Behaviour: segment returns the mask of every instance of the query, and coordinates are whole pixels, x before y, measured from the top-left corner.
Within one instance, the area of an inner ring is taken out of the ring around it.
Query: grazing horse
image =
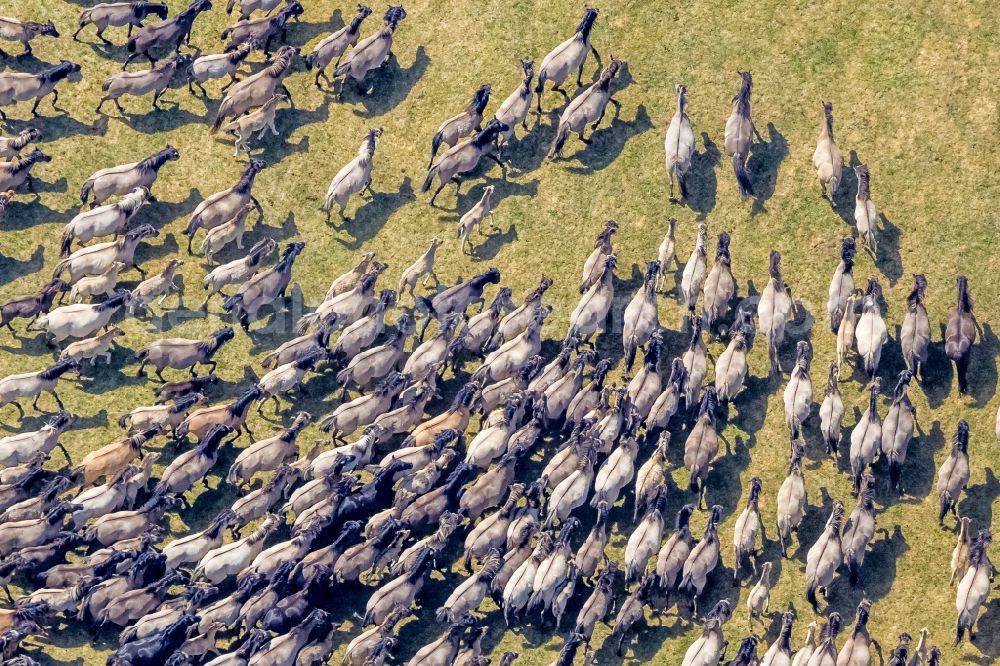
[[[958,293],[956,306],[950,314],[945,333],[945,350],[947,357],[955,362],[959,393],[964,395],[968,393],[968,382],[967,378],[972,346],[976,341],[977,333],[979,326],[973,313],[973,303],[968,288],[968,279],[964,276],[959,276],[956,280]]]
[[[582,74],[587,55],[593,53],[600,68],[600,55],[590,42],[591,33],[599,12],[593,8],[586,8],[584,16],[574,35],[554,48],[542,61],[539,71],[539,76],[535,91],[538,96],[537,105],[537,114],[542,114],[541,100],[546,82],[552,82],[554,91],[558,91],[569,101],[569,95],[561,87],[573,70],[577,70],[577,86],[582,87]]]
[[[695,141],[691,123],[686,111],[687,103],[686,86],[677,83],[677,110],[668,127],[664,143],[666,156],[665,160],[666,168],[670,181],[671,199],[674,195],[674,184],[676,180],[682,198],[686,198],[688,193],[686,182],[686,175],[691,166],[692,157],[695,149]]]
[[[45,23],[31,22],[22,22],[15,18],[0,16],[0,40],[21,42],[24,50],[20,56],[27,56],[32,54],[31,41],[37,37],[44,36],[56,38],[60,36],[51,20]],[[8,53],[0,48],[0,57],[9,57]]]
[[[327,66],[336,58],[335,69],[339,64],[341,58],[348,48],[357,44],[359,38],[361,23],[373,12],[369,7],[359,4],[357,14],[351,23],[324,38],[317,44],[306,58],[306,67],[310,70],[316,67],[316,73],[314,81],[316,87],[321,89],[320,82],[321,76],[329,84],[330,80],[325,71]]]
[[[137,188],[146,188],[149,201],[155,201],[155,197],[148,194],[156,180],[160,169],[168,162],[180,160],[180,155],[177,149],[169,144],[162,149],[140,161],[99,170],[92,174],[82,185],[80,197],[84,205],[92,197],[91,208],[95,208],[114,195],[125,196]]]
[[[97,31],[96,36],[109,46],[113,46],[113,43],[102,35],[108,27],[115,27],[128,26],[127,38],[131,38],[133,27],[143,28],[143,20],[152,15],[158,17],[161,21],[167,19],[168,9],[167,3],[139,1],[135,2],[103,3],[95,5],[83,11],[79,20],[79,26],[73,35],[74,41],[79,41],[78,34],[88,25],[95,25]]]
[[[724,143],[726,154],[732,157],[734,171],[741,197],[753,196],[753,189],[746,166],[753,134],[757,136],[758,140],[763,141],[750,116],[750,101],[753,83],[752,74],[748,72],[739,72],[742,81],[740,90],[732,100],[733,106],[732,111],[725,128]]]
[[[436,176],[439,181],[439,186],[432,196],[430,203],[434,205],[437,196],[449,181],[454,180],[460,190],[461,181],[458,176],[476,168],[481,158],[485,156],[493,160],[503,168],[503,164],[497,156],[491,152],[499,135],[511,128],[494,118],[473,138],[459,143],[436,158],[429,169],[421,190],[426,193],[432,185]]]
[[[0,72],[0,107],[9,106],[21,101],[34,100],[32,115],[38,116],[38,106],[42,99],[49,94],[53,94],[52,105],[53,109],[57,109],[58,93],[56,87],[58,83],[72,74],[80,71],[80,65],[64,60],[58,64],[40,71],[36,74]],[[0,108],[0,119],[6,121],[7,117]]]
[[[190,35],[194,21],[200,13],[210,10],[212,6],[210,0],[194,0],[190,5],[173,18],[164,20],[158,23],[141,28],[135,35],[128,40],[127,47],[129,54],[124,63],[122,69],[126,68],[131,61],[141,56],[147,57],[151,65],[155,65],[156,61],[150,51],[166,49],[172,45],[175,55],[179,55],[181,45],[185,43],[190,47]]]

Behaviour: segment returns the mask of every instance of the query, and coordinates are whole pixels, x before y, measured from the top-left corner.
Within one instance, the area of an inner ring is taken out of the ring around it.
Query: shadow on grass
[[[367,93],[362,93],[349,77],[340,85],[345,86],[341,96],[342,100],[349,103],[360,103],[361,109],[354,109],[354,114],[364,118],[375,118],[390,112],[406,99],[415,85],[423,76],[431,61],[424,47],[418,45],[412,65],[403,70],[394,54],[390,55],[388,61],[375,71],[369,73],[360,85],[368,87]]]
[[[352,240],[346,241],[339,237],[335,239],[348,249],[353,250],[360,249],[367,242],[376,236],[396,211],[415,199],[411,178],[407,175],[396,192],[377,192],[355,211],[354,217],[340,222],[336,229],[349,235]],[[335,221],[336,210],[330,220]]]
[[[609,125],[598,130],[589,136],[590,144],[585,149],[574,154],[572,158],[579,162],[581,166],[572,166],[567,170],[572,173],[582,175],[588,175],[608,167],[621,153],[630,139],[652,129],[653,125],[645,106],[640,104],[636,111],[635,117],[630,121],[623,121],[616,115]]]
[[[772,122],[767,123],[768,140],[763,143],[757,143],[752,146],[747,167],[751,178],[754,191],[754,195],[751,213],[755,215],[767,212],[766,203],[774,194],[782,161],[787,157],[789,152],[787,140],[776,128]]]
[[[27,275],[32,274],[41,270],[44,264],[44,246],[38,245],[32,253],[30,257],[24,260],[16,259],[0,254],[0,285],[22,278]]]
[[[689,196],[682,202],[697,214],[696,221],[702,221],[707,219],[708,213],[716,207],[717,188],[718,184],[717,180],[716,169],[720,163],[721,155],[717,145],[712,141],[707,132],[701,132],[703,148],[692,156],[691,167],[687,175]]]

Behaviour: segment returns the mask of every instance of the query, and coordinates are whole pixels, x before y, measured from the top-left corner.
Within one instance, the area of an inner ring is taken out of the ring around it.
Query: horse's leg
[[[584,63],[582,61],[581,63],[578,70],[577,84],[578,88],[583,86],[582,79],[582,75],[584,67]]]
[[[58,108],[56,106],[59,97],[58,90],[54,88],[52,92],[53,98],[51,104],[52,108],[54,109]]]
[[[154,93],[154,96],[152,102],[152,107],[155,112],[161,110],[157,103],[163,91],[159,90]]]
[[[567,102],[571,100],[571,99],[567,92],[559,86],[554,86],[551,90],[556,91],[563,95]]]
[[[602,121],[606,113],[606,106],[605,106],[597,120],[591,125],[592,132],[596,130]],[[582,131],[581,134],[582,137]]]
[[[42,98],[40,97],[36,97],[34,103],[32,107],[31,112],[34,117],[39,115],[38,111],[38,107]]]
[[[123,106],[121,104],[118,98],[114,98],[114,102],[116,107],[120,113],[124,115],[127,113]]]
[[[48,392],[52,395],[60,409],[60,410],[64,409],[64,405],[59,396],[57,392],[53,389]]]

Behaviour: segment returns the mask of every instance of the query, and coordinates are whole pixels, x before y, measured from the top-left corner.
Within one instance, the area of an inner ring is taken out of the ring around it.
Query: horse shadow
[[[945,353],[943,337],[944,326],[942,326],[942,338],[938,341],[933,341],[928,345],[927,362],[919,368],[919,379],[921,387],[931,408],[937,408],[946,400],[952,389],[954,374],[954,366]]]
[[[765,203],[774,195],[780,169],[781,163],[789,154],[788,143],[784,135],[780,133],[772,122],[767,122],[768,140],[762,143],[757,143],[753,145],[747,167],[750,173],[754,192],[751,214],[755,215],[768,212]]]
[[[35,53],[25,54],[20,53],[11,54],[11,48],[6,48],[9,57],[4,58],[0,55],[0,69],[7,69],[22,73],[36,74],[42,70],[54,67],[58,63],[54,62],[49,62],[38,57]],[[16,50],[21,46],[15,42],[11,42]]]
[[[875,262],[880,272],[889,280],[890,286],[895,286],[896,282],[903,276],[903,266],[900,251],[901,230],[888,219],[884,213],[879,213],[880,229],[876,232],[878,237],[878,243]]]
[[[300,21],[293,21],[288,24],[287,33],[287,38],[284,43],[296,45],[302,47],[320,35],[327,33],[331,30],[331,22],[325,21],[312,22]],[[339,18],[340,10],[335,10],[333,17],[337,25],[342,25],[342,19]],[[332,28],[334,30],[339,28]]]
[[[407,98],[412,89],[425,73],[431,61],[424,47],[418,46],[412,64],[405,69],[401,68],[395,54],[390,55],[389,60],[373,74],[368,74],[371,78],[371,89],[365,94],[360,94],[355,86],[348,82],[350,77],[342,82],[349,90],[353,89],[353,101],[359,102],[363,108],[354,110],[355,115],[368,119],[382,116],[394,109]],[[347,97],[347,89],[342,96]]]
[[[1000,342],[989,323],[983,323],[979,344],[973,346],[971,350],[972,357],[969,370],[969,392],[974,401],[970,407],[977,408],[985,407],[996,392],[998,381],[996,358],[997,351],[1000,350]]]
[[[103,136],[108,128],[108,117],[101,114],[93,124],[85,124],[69,114],[44,118],[44,133],[38,143],[49,143],[64,138],[78,135],[91,136]],[[25,122],[24,127],[31,126],[32,122]]]
[[[476,260],[483,261],[493,260],[504,246],[511,244],[518,239],[516,224],[511,222],[506,231],[500,231],[487,235],[485,241],[472,249],[472,255]]]
[[[287,139],[279,130],[279,136],[269,135],[261,144],[263,149],[256,157],[265,160],[270,167],[277,164],[287,157],[301,153],[308,153],[310,146],[310,137],[307,135],[301,137],[297,143],[290,143]]]
[[[709,474],[708,492],[706,494],[706,502],[708,506],[719,505],[723,507],[723,521],[737,510],[743,490],[740,474],[750,466],[750,450],[755,441],[755,437],[751,436],[747,438],[740,436],[734,437],[732,446],[720,436],[724,440],[727,451],[715,461]],[[713,479],[727,479],[726,483],[722,484],[712,483]]]
[[[541,117],[534,113],[529,113],[529,116],[534,117],[534,124],[528,132],[518,137],[516,135],[517,131],[526,132],[522,127],[515,128],[515,137],[503,146],[503,160],[518,173],[522,175],[538,169],[544,161],[555,128],[550,125],[541,126]]]
[[[849,617],[862,599],[866,598],[874,602],[886,597],[890,593],[895,582],[899,559],[909,551],[910,547],[900,525],[896,523],[891,532],[886,528],[876,529],[876,535],[881,534],[883,538],[879,539],[875,538],[862,566],[857,586],[851,588],[847,575],[837,577],[831,587],[830,610],[838,610],[844,617]]]
[[[945,447],[945,436],[939,420],[934,420],[929,432],[918,432],[914,440],[909,444],[907,459],[904,465],[903,481],[906,494],[898,499],[901,503],[912,504],[921,504],[933,488],[936,471],[935,462],[935,455]],[[887,499],[895,494],[891,489],[881,496]]]
[[[68,189],[68,179],[64,176],[53,182],[44,181],[37,177],[33,177],[33,192],[39,195],[46,193],[65,193]]]
[[[179,219],[193,211],[197,204],[204,200],[197,188],[192,188],[185,199],[178,201],[166,201],[158,199],[142,207],[132,222],[132,226],[137,226],[146,223],[163,223],[161,229],[168,224]]]
[[[356,210],[353,219],[343,220],[336,230],[346,232],[351,238],[350,242],[339,238],[335,239],[346,248],[352,250],[356,250],[362,247],[368,241],[375,237],[393,215],[402,207],[416,199],[411,178],[407,175],[396,192],[377,192]]]
[[[140,244],[136,251],[136,261],[141,266],[144,262],[162,257],[172,257],[178,254],[179,248],[175,234],[166,234],[162,243],[155,245],[147,243]]]
[[[841,176],[836,193],[827,198],[833,211],[837,214],[850,229],[854,229],[856,222],[854,215],[855,195],[857,191],[857,177],[854,168],[862,164],[856,151],[851,149],[847,166],[841,164]]]
[[[6,284],[16,279],[20,279],[27,275],[32,274],[41,270],[44,264],[44,245],[38,245],[32,253],[30,257],[24,260],[20,260],[0,254],[0,285]]]
[[[770,389],[771,379],[767,377],[748,375],[744,383],[744,390],[739,393],[733,402],[736,412],[736,417],[731,421],[742,430],[751,436],[762,428],[764,424],[769,401],[772,394]]]
[[[588,175],[608,167],[621,153],[630,139],[643,133],[653,128],[653,124],[645,106],[640,104],[632,121],[622,121],[617,112],[613,121],[606,127],[593,132],[590,137],[591,144],[584,150],[577,152],[573,157],[582,165],[570,167],[568,171],[573,174]]]
[[[165,100],[161,99],[161,103],[173,106],[171,109],[164,108],[160,110],[152,109],[143,114],[137,114],[126,111],[124,115],[116,116],[122,123],[134,130],[146,134],[154,134],[173,131],[187,125],[205,122],[204,118],[193,113],[187,109],[181,107],[178,101],[171,99]]]
[[[970,517],[975,525],[991,525],[993,516],[992,504],[1000,495],[1000,481],[991,467],[985,467],[985,480],[981,483],[967,487],[964,498],[959,502],[958,509],[959,515]]]
[[[526,197],[533,198],[537,195],[540,181],[536,178],[522,183],[501,179],[490,179],[489,184],[494,186],[494,192],[491,198],[492,209],[496,211],[504,199],[511,197]],[[445,219],[457,222],[463,214],[474,206],[481,198],[487,183],[475,185],[463,193],[459,192],[456,199],[456,207],[453,216]]]
[[[132,349],[115,345],[111,349],[112,359],[110,364],[105,365],[103,358],[98,358],[95,366],[85,363],[81,368],[81,374],[78,385],[82,391],[94,395],[99,395],[122,387],[143,386],[146,381],[146,377],[137,377],[133,374],[125,374],[121,369],[135,364],[135,355]]]
[[[696,221],[703,221],[716,206],[718,184],[716,170],[721,160],[721,154],[717,145],[712,141],[707,132],[701,132],[703,150],[697,152],[692,156],[690,168],[687,175],[688,181],[687,186],[689,191],[688,197],[682,200],[691,210],[697,214]]]
[[[266,225],[262,219],[244,234],[244,249],[240,250],[233,245],[227,246],[229,259],[222,259],[223,262],[245,255],[247,250],[259,241],[267,238],[271,238],[279,242],[298,236],[299,231],[296,224],[296,216],[294,212],[290,211],[277,227]],[[225,249],[222,256],[227,254]]]

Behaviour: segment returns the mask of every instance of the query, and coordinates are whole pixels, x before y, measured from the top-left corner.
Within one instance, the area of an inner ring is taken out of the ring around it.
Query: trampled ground
[[[302,65],[288,81],[297,108],[278,111],[279,137],[267,136],[254,152],[269,163],[254,187],[266,216],[247,236],[250,244],[265,236],[308,243],[294,270],[295,312],[277,316],[265,330],[238,336],[218,357],[221,383],[210,397],[228,399],[263,373],[254,358],[286,339],[302,306],[317,306],[330,281],[370,249],[389,264],[387,287],[436,235],[446,239],[437,268],[445,283],[496,265],[519,300],[544,273],[556,280],[546,299],[557,308],[544,329],[547,338],[561,340],[592,239],[607,218],[619,220],[616,328],[599,338],[601,353],[621,357],[620,316],[663,235],[668,215],[678,218],[678,255],[684,261],[693,246],[698,221],[732,234],[733,269],[741,296],[753,295],[765,285],[768,253],[777,248],[800,309],[782,360],[788,370],[794,341],[808,337],[815,347],[814,392],[820,401],[834,345],[823,306],[842,237],[852,232],[855,178],[848,168],[834,207],[821,198],[811,161],[824,100],[833,102],[837,140],[849,163],[870,165],[874,200],[883,216],[877,261],[858,255],[857,282],[875,274],[884,288],[891,339],[881,365],[884,411],[902,363],[896,336],[914,273],[926,273],[934,336],[927,381],[911,390],[920,428],[904,470],[910,496],[892,494],[879,466],[878,530],[856,590],[840,575],[832,588],[831,606],[848,618],[863,595],[874,601],[871,630],[887,654],[899,633],[927,627],[949,663],[989,663],[1000,654],[1000,603],[994,598],[985,608],[978,642],[953,649],[954,593],[947,585],[954,532],[938,528],[933,482],[959,418],[971,422],[972,480],[958,507],[978,527],[992,525],[1000,486],[995,432],[1000,277],[994,214],[999,194],[996,180],[998,12],[982,2],[931,2],[721,3],[603,3],[592,41],[607,62],[612,55],[629,63],[619,83],[620,116],[608,119],[588,147],[571,140],[564,163],[543,160],[558,116],[547,113],[512,148],[507,180],[495,165],[478,170],[457,201],[450,187],[433,209],[419,192],[432,136],[440,121],[460,111],[482,82],[494,85],[490,114],[520,80],[519,57],[537,60],[574,31],[583,7],[569,2],[411,2],[396,36],[395,54],[365,99],[348,90],[341,102],[316,89]],[[162,113],[149,112],[149,98],[124,100],[129,116],[94,114],[102,81],[119,68],[125,49],[99,47],[89,27],[80,45],[69,40],[84,2],[39,1],[8,6],[4,13],[35,20],[54,19],[64,37],[35,42],[36,57],[2,64],[31,72],[64,58],[82,64],[82,79],[61,88],[60,115],[43,102],[43,118],[31,121],[26,104],[12,112],[8,132],[33,124],[46,134],[42,147],[54,160],[36,169],[41,199],[18,195],[0,232],[0,300],[34,291],[51,277],[62,227],[79,211],[78,187],[97,168],[135,161],[171,143],[183,156],[164,168],[154,190],[159,200],[137,219],[154,224],[162,234],[138,253],[145,267],[155,271],[184,248],[186,218],[202,198],[235,182],[243,162],[206,130],[221,97],[214,83],[207,101],[179,87],[167,93]],[[728,410],[724,451],[711,472],[708,502],[725,508],[723,565],[714,575],[701,607],[738,594],[731,585],[732,529],[751,477],[761,476],[768,537],[773,537],[774,496],[785,472],[788,447],[778,380],[769,380],[763,344],[753,350],[749,387]],[[185,309],[121,324],[128,333],[109,368],[89,370],[61,395],[81,422],[63,438],[75,460],[117,436],[117,417],[151,399],[152,382],[136,378],[131,351],[162,335],[197,337],[220,325],[220,301],[200,316],[202,258],[184,256]],[[777,578],[765,638],[774,639],[781,612],[791,605],[799,612],[793,643],[798,646],[813,615],[804,598],[804,557],[837,498],[852,506],[849,476],[824,457],[816,417],[807,425],[809,513],[788,561],[769,539],[762,560],[774,561]],[[753,148],[749,167],[758,198],[741,202],[720,143],[740,69],[754,71],[753,117],[765,140]],[[367,127],[385,128],[376,158],[373,200],[351,204],[351,222],[329,227],[318,209],[330,179],[353,155]],[[967,273],[985,338],[973,349],[971,395],[959,397],[938,328],[954,303],[954,277]],[[676,82],[687,84],[698,149],[688,205],[671,205],[663,165],[663,134],[674,110]],[[525,664],[549,664],[571,625],[504,631],[501,615],[487,603],[490,650],[518,650]],[[33,655],[50,663],[101,664],[117,638],[108,631],[95,643],[73,622],[55,629]],[[672,614],[643,631],[626,660],[677,664],[698,629]],[[486,182],[497,187],[496,219],[503,232],[482,241],[474,257],[460,255],[454,221],[478,199]],[[464,574],[433,575],[417,617],[403,628],[397,662],[442,632],[432,613]],[[201,528],[236,496],[221,479],[236,452],[228,450],[208,480],[213,487],[171,522],[176,534]],[[289,29],[289,41],[305,49],[354,14],[354,5],[307,1],[303,20]],[[52,352],[20,327],[17,336],[0,333],[0,375],[37,370],[51,362]],[[324,415],[337,403],[331,375],[309,382],[310,398],[283,405],[283,420],[299,407]],[[218,32],[231,22],[220,3],[196,22],[192,43],[206,53],[219,51]],[[687,346],[676,299],[661,299],[661,321],[668,329],[668,360]],[[844,382],[846,438],[865,403],[861,372]],[[631,528],[631,496],[613,510],[612,556],[620,557]],[[746,634],[745,586],[727,636],[734,645]],[[689,500],[684,470],[675,472],[667,514]],[[3,432],[37,427],[45,418],[35,413],[18,425],[10,407],[3,409]],[[679,466],[687,425],[675,433],[671,461]],[[598,663],[619,663],[610,647],[599,651]],[[373,31],[384,8],[379,4],[363,32]],[[262,433],[276,426],[253,417],[251,426]],[[299,441],[309,446],[320,433],[313,426]],[[706,516],[699,512],[692,525],[700,533]],[[113,40],[124,42],[124,30],[108,30]],[[343,645],[358,631],[346,624]],[[353,605],[336,614],[349,623]],[[587,593],[578,591],[571,618]],[[546,94],[547,110],[562,100]]]

